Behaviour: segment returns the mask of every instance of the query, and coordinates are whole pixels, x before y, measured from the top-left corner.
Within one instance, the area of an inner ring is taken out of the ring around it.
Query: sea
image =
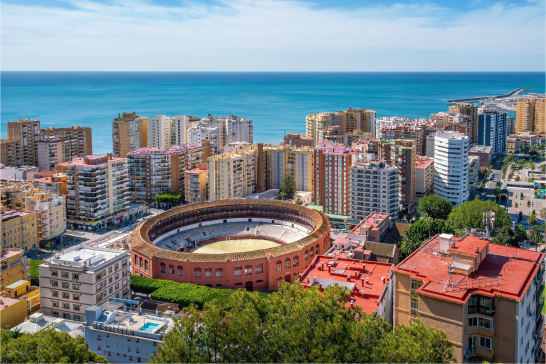
[[[431,113],[449,110],[445,100],[472,97],[501,95],[521,87],[533,89],[532,93],[545,93],[545,72],[505,73],[312,73],[165,72],[25,72],[3,71],[1,75],[1,120],[0,137],[6,138],[6,122],[22,118],[39,119],[42,127],[91,126],[93,135],[93,154],[111,153],[111,120],[120,113],[133,111],[142,116],[151,117],[160,114],[204,117],[208,115],[236,115],[254,120],[254,141],[275,144],[282,141],[285,134],[291,132],[305,133],[305,116],[317,112],[337,111],[351,108],[370,108],[376,111],[378,117],[428,118]]]

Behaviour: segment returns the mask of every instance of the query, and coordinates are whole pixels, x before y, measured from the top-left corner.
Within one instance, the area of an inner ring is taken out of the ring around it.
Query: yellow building
[[[479,119],[478,106],[471,104],[457,104],[459,105],[450,106],[449,111],[459,113],[470,117],[471,119],[472,131],[472,135],[467,135],[471,141],[476,142],[478,139]]]
[[[0,316],[1,328],[6,329],[10,329],[25,321],[27,317],[38,310],[40,306],[40,289],[37,287],[31,287],[30,281],[20,280],[6,287],[5,292],[0,297]]]
[[[376,121],[376,112],[370,109],[362,108],[353,109],[349,108],[349,110],[333,112],[324,112],[308,115],[306,118],[306,136],[313,138],[313,146],[316,146],[320,140],[321,142],[319,131],[324,131],[333,126],[339,126],[339,134],[352,133],[356,130],[359,130],[365,133],[371,133],[373,137],[375,137]]]
[[[30,271],[29,258],[24,256],[24,250],[20,249],[4,249],[3,247],[0,259],[0,290],[9,285],[20,280],[30,280]]]
[[[185,201],[188,203],[198,203],[207,201],[207,192],[208,170],[208,166],[205,164],[201,164],[196,167],[185,171],[184,172],[184,180],[185,186],[184,190],[185,194]]]
[[[263,144],[258,143],[241,147],[219,155],[208,158],[209,201],[214,201],[222,199],[243,198],[255,193],[265,192],[264,169],[264,159]]]
[[[516,114],[516,133],[524,131],[529,131],[537,133],[546,133],[546,99],[526,99],[517,101]]]
[[[285,171],[289,171],[294,180],[295,187],[297,191],[313,191],[314,179],[314,149],[309,147],[299,148],[288,145],[279,145],[279,146],[266,147],[264,150],[265,157],[266,181],[266,189],[280,189],[284,177]]]
[[[19,211],[6,208],[5,206],[0,206],[1,226],[2,241],[1,246],[2,251],[7,248],[28,250],[36,247],[38,243],[38,215],[34,212],[22,210]]]
[[[112,120],[112,131],[113,153],[114,157],[120,157],[125,158],[129,152],[134,151],[140,148],[148,147],[148,119],[145,117],[141,117],[134,112],[132,113],[125,113]]]

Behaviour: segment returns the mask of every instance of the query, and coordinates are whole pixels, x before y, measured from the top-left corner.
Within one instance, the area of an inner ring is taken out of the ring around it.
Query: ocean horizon
[[[152,71],[144,72],[116,71],[1,71],[1,138],[6,138],[6,122],[22,118],[39,119],[42,127],[89,126],[93,128],[93,154],[111,153],[111,120],[121,113],[134,111],[141,116],[152,117],[157,114],[198,116],[217,115],[237,115],[254,120],[254,142],[278,144],[286,133],[295,131],[305,135],[305,116],[317,112],[344,110],[350,108],[370,108],[376,111],[378,117],[428,118],[431,113],[448,110],[447,100],[470,97],[502,95],[520,87],[533,88],[532,93],[545,93],[546,72],[174,72]]]

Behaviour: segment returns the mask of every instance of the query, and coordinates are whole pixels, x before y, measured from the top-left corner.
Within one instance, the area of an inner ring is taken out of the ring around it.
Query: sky
[[[219,0],[197,1],[175,0],[1,0],[1,70],[40,71],[328,71],[334,72],[511,71],[545,71],[545,0],[443,0],[427,1],[391,0],[326,0],[292,1],[270,0]]]

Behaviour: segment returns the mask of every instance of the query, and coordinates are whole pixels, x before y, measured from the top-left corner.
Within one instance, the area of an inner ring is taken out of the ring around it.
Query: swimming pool
[[[159,326],[159,324],[153,323],[147,322],[149,323],[145,323],[142,327],[137,330],[142,331],[149,333],[153,331],[153,330]]]

